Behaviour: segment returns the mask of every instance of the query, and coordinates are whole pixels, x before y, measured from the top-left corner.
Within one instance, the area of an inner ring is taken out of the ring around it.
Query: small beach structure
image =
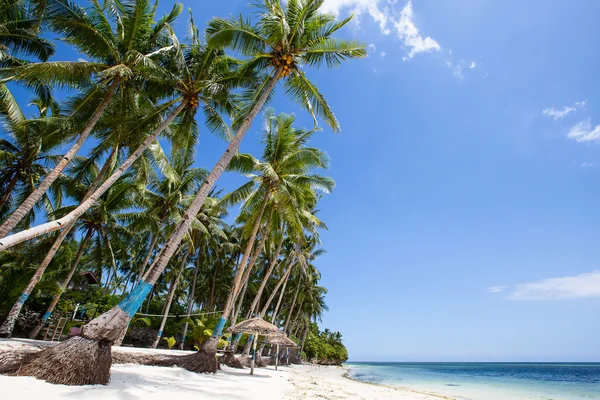
[[[280,346],[287,347],[299,347],[296,343],[286,336],[274,336],[266,338],[265,342],[267,343],[276,345],[275,370],[277,370],[278,366],[279,354]]]
[[[278,327],[260,318],[253,318],[239,323],[230,327],[227,331],[232,332],[239,332],[251,334],[253,335],[251,366],[250,376],[254,374],[254,370],[256,355],[256,351],[257,339],[259,335],[266,336],[267,338],[280,337],[287,338],[284,333],[280,331]]]

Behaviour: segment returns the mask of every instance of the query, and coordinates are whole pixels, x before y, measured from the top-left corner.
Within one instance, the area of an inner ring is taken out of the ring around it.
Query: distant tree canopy
[[[308,360],[319,364],[330,365],[338,365],[344,362],[348,359],[348,353],[346,348],[342,342],[342,336],[340,332],[333,332],[326,329],[321,332],[316,323],[311,323],[304,347],[303,352],[303,356]]]

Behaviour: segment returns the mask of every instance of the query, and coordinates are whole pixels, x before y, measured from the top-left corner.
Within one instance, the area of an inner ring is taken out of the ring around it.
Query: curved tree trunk
[[[175,280],[171,286],[168,297],[163,314],[159,330],[155,339],[150,348],[156,348],[162,336],[163,331],[170,309],[175,292],[184,269],[188,258],[191,251],[191,246],[189,246],[187,251],[184,256],[177,276]]]
[[[263,278],[253,301],[251,305],[248,313],[246,319],[250,319],[254,313],[260,302],[260,299],[268,281],[273,271],[278,264],[279,266],[278,259],[281,251],[285,236],[282,229],[281,239],[280,240],[273,259],[270,264],[270,265]]]
[[[300,317],[302,313],[302,306],[304,302],[304,299],[302,299],[297,310],[296,317],[294,318],[289,331],[289,336],[293,336],[296,331]]]
[[[44,195],[48,189],[60,175],[64,169],[77,153],[84,143],[107,107],[115,92],[119,83],[119,79],[115,77],[104,96],[102,101],[87,123],[77,140],[73,145],[52,170],[39,185],[0,227],[0,239],[6,237]]]
[[[188,298],[187,311],[187,319],[191,313],[194,300],[197,278],[200,266],[200,254],[201,250],[200,248],[193,277],[193,281],[190,290]],[[179,346],[180,350],[183,350],[188,329],[188,323],[186,320],[184,327],[182,336],[181,341]]]
[[[135,285],[139,284],[146,270],[146,267],[153,252],[157,244],[159,235],[158,233],[154,233],[153,236],[150,246],[144,259],[141,265],[140,266],[139,274],[137,278],[136,279]]]
[[[58,230],[63,229],[67,226],[75,221],[93,205],[128,169],[143,153],[151,143],[155,141],[159,134],[168,127],[173,120],[186,105],[187,101],[183,100],[177,108],[161,123],[128,158],[90,197],[67,215],[59,219],[45,223],[18,233],[8,236],[0,240],[0,250],[5,250],[17,244],[31,239],[38,236]]]
[[[23,291],[21,296],[13,306],[8,316],[0,328],[0,337],[10,337],[14,328],[14,325],[22,307],[34,288],[42,277],[46,269],[49,265],[62,243],[73,227],[76,221],[76,218],[61,232],[55,240],[52,246],[38,267],[27,286]],[[84,201],[92,194],[95,188],[101,181],[116,157],[119,147],[115,147],[91,185],[84,197]]]
[[[67,276],[61,285],[58,293],[54,295],[52,300],[47,310],[43,316],[41,322],[34,329],[30,334],[30,339],[35,339],[39,333],[42,328],[46,323],[51,316],[53,311],[62,295],[67,288],[73,276],[77,269],[79,263],[83,255],[84,250],[91,237],[93,233],[90,228],[82,240],[79,248],[75,258],[72,264]]]
[[[9,184],[6,189],[6,191],[2,196],[0,199],[0,211],[8,201],[18,181],[18,176],[15,174],[14,176],[9,183]]]
[[[283,297],[284,297],[287,284],[289,282],[289,278],[291,273],[291,266],[288,272],[290,272],[286,275],[285,279],[282,290],[281,290],[279,298],[275,308],[272,315],[271,322],[276,325],[276,320],[280,306],[281,306]],[[265,304],[265,310],[268,305],[269,304]]]
[[[264,306],[259,315],[261,317],[267,314],[267,312],[273,300],[279,289],[282,284],[284,285],[281,292],[283,294],[285,291],[285,287],[287,286],[287,282],[293,266],[295,259],[290,263],[286,272],[282,276],[276,285]],[[279,306],[280,300],[278,304]],[[281,301],[281,295],[280,298]]]
[[[289,311],[284,328],[284,332],[287,333],[289,324],[292,319],[294,309],[299,293],[302,281],[302,277],[301,274],[298,278],[298,282],[293,300],[292,304]]]

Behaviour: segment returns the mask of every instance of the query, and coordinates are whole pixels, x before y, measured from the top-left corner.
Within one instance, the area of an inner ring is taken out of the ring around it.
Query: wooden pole
[[[256,350],[258,333],[257,333],[254,335],[252,348],[251,365],[251,370],[250,375],[253,375],[254,373],[255,362],[256,354]]]
[[[277,344],[276,347],[276,355],[275,368],[277,371],[278,367],[279,350],[279,344]]]

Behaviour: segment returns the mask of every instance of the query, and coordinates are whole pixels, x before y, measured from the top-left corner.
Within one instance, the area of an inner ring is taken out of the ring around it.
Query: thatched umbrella
[[[280,346],[289,347],[299,347],[296,343],[286,336],[275,336],[271,337],[268,337],[266,341],[268,343],[277,345],[276,346],[276,350],[275,367],[276,371],[278,369],[279,349]]]
[[[251,370],[250,374],[253,375],[256,355],[256,347],[258,335],[269,337],[285,337],[285,334],[280,331],[278,327],[260,318],[254,318],[239,323],[230,327],[227,331],[232,332],[239,332],[250,333],[254,335],[252,347]]]

